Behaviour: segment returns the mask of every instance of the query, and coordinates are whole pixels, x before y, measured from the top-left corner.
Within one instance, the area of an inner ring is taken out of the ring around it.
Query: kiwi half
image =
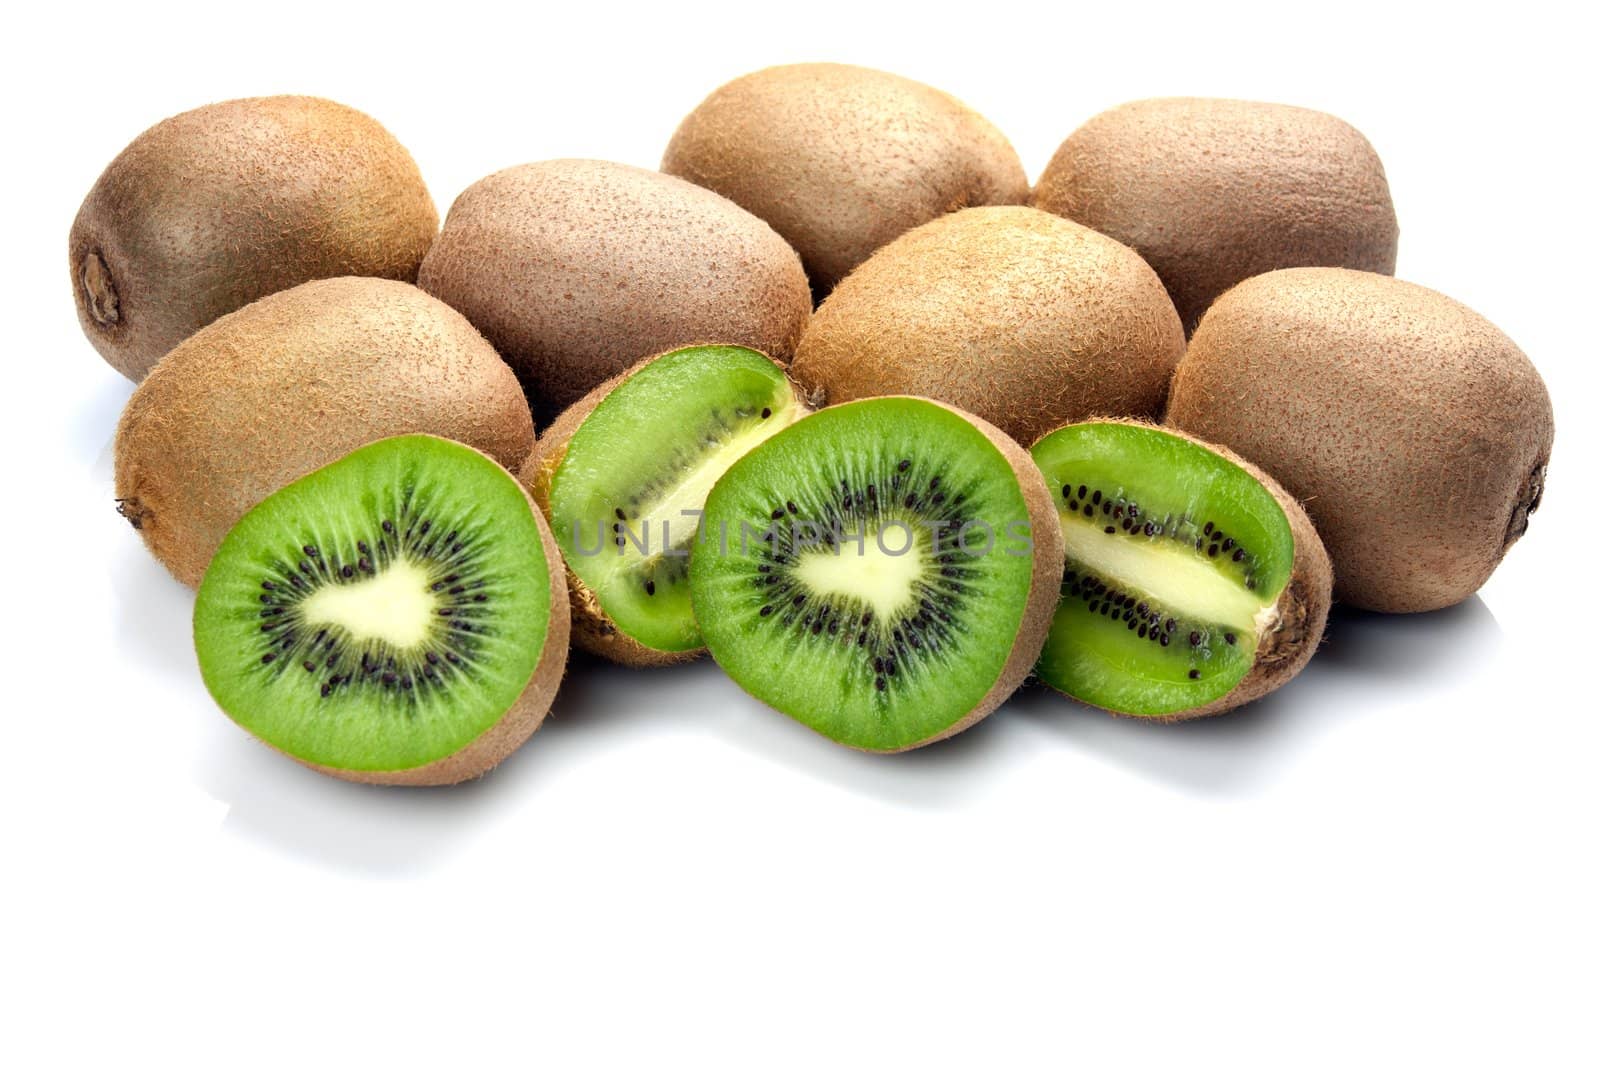
[[[1230,453],[1171,431],[1125,421],[1092,421],[1058,428],[1031,449],[1052,494],[1067,549],[1062,595],[1036,671],[1043,682],[1077,699],[1125,715],[1180,719],[1224,712],[1276,689],[1300,671],[1318,646],[1330,605],[1332,579],[1326,552],[1301,507],[1268,477]]]
[[[688,560],[705,498],[715,481],[741,457],[807,412],[779,365],[757,351],[734,346],[697,346],[654,356],[596,389],[556,420],[531,456],[522,478],[548,517],[568,564],[577,645],[616,661],[637,666],[669,663],[692,655],[704,646],[689,603]]]
[[[194,615],[195,641],[204,682],[226,713],[254,736],[317,770],[351,780],[397,784],[445,784],[480,775],[514,750],[541,724],[553,698],[568,652],[568,613],[563,571],[543,519],[516,481],[490,458],[456,442],[410,434],[373,443],[285,487],[251,510],[228,534],[201,583]]]
[[[1055,604],[1062,563],[1061,534],[1041,476],[1022,449],[991,425],[944,405],[920,398],[894,397],[848,403],[810,415],[754,449],[718,480],[707,499],[700,538],[690,558],[690,584],[696,616],[712,656],[745,691],[835,741],[868,751],[900,751],[951,736],[993,711],[1023,680],[1038,656]]]

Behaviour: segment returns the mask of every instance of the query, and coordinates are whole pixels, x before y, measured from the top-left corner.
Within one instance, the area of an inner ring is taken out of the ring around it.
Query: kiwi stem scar
[[[415,648],[426,640],[435,622],[439,599],[429,588],[430,574],[409,560],[398,557],[380,574],[368,580],[348,585],[324,585],[307,597],[302,608],[304,619],[311,626],[340,626],[356,641],[380,640],[398,649]]]
[[[80,268],[80,280],[83,287],[86,307],[91,317],[99,325],[109,327],[117,323],[120,317],[120,312],[118,296],[108,268],[99,254],[91,251],[85,255]]]
[[[1276,623],[1276,604],[1261,599],[1198,556],[1179,546],[1105,534],[1099,524],[1063,514],[1060,520],[1070,567],[1074,563],[1122,586],[1139,589],[1177,615],[1224,624],[1248,633],[1263,634]]]

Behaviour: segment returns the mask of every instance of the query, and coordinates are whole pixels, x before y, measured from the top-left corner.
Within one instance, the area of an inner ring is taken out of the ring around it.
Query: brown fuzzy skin
[[[1174,379],[1168,423],[1248,455],[1305,503],[1334,560],[1339,600],[1361,608],[1396,613],[1435,610],[1463,601],[1485,583],[1540,501],[1553,438],[1553,411],[1545,385],[1530,361],[1500,330],[1468,308],[1432,290],[1375,274],[1329,268],[1304,268],[1270,273],[1246,281],[1223,296],[1206,315]]]
[[[625,666],[642,668],[666,666],[698,658],[705,649],[671,652],[648,647],[616,628],[593,593],[577,574],[568,567],[565,579],[571,596],[574,643],[584,650]],[[546,517],[550,515],[550,493],[553,477],[563,461],[570,441],[590,413],[618,386],[668,352],[648,357],[598,386],[562,413],[543,433],[517,476]],[[798,395],[795,402],[804,408],[804,401]]]
[[[1027,203],[1029,184],[1016,150],[996,127],[950,95],[920,83],[876,70],[827,62],[771,67],[739,78],[716,90],[682,121],[666,150],[661,170],[716,191],[765,220],[798,251],[818,295],[824,295],[875,250],[911,228],[963,207]]]
[[[787,362],[810,316],[810,293],[798,256],[767,224],[722,197],[677,178],[614,163],[584,160],[558,160],[509,168],[481,180],[462,193],[448,213],[442,233],[422,265],[418,284],[464,313],[502,353],[524,383],[541,425],[610,377],[649,355],[700,341],[745,345]]]
[[[1117,716],[1160,722],[1176,722],[1220,714],[1260,698],[1285,685],[1301,671],[1319,648],[1332,604],[1333,568],[1325,547],[1304,507],[1270,475],[1228,448],[1205,441],[1171,427],[1160,427],[1138,420],[1096,420],[1129,423],[1177,437],[1219,455],[1246,471],[1268,490],[1285,513],[1295,543],[1290,579],[1276,601],[1278,621],[1270,631],[1260,635],[1254,664],[1250,672],[1230,691],[1211,703],[1166,716],[1139,716],[1104,708]]]
[[[1060,146],[1034,189],[1034,205],[1092,227],[1136,249],[1163,278],[1188,331],[1192,332],[1206,308],[1224,291],[1248,277],[1276,269],[1300,266],[1337,266],[1393,274],[1397,252],[1398,226],[1384,170],[1371,144],[1349,124],[1322,112],[1282,105],[1223,99],[1165,98],[1128,103],[1090,119]]]
[[[369,442],[403,433],[431,433],[476,447],[509,468],[519,464],[533,446],[533,421],[513,372],[463,317],[408,283],[368,278],[318,280],[262,299],[204,328],[169,354],[133,393],[120,420],[115,442],[115,481],[119,510],[140,533],[149,549],[181,582],[196,587],[227,530],[251,507],[279,488]]]
[[[570,647],[571,627],[565,571],[557,545],[544,518],[530,497],[529,502],[539,528],[551,585],[550,616],[543,650],[526,687],[502,717],[468,746],[440,760],[401,771],[368,772],[329,767],[302,760],[296,760],[320,772],[349,781],[381,785],[433,786],[454,784],[483,775],[521,746],[545,720],[563,677]]]
[[[1078,224],[1026,206],[965,209],[918,227],[877,252],[848,277],[820,307],[791,367],[796,380],[833,403],[877,395],[905,394],[932,397],[978,415],[1019,440],[1032,440],[1054,426],[1094,416],[1160,417],[1171,373],[1184,351],[1184,330],[1159,278],[1132,250]]]
[[[414,160],[386,129],[366,114],[325,99],[279,95],[215,103],[167,119],[141,134],[109,165],[84,200],[69,236],[69,259],[80,324],[107,362],[135,382],[143,378],[159,358],[204,325],[263,296],[315,279],[355,274],[412,281],[438,229],[438,214]]]
[[[935,399],[934,403],[964,418],[983,433],[1011,465],[1016,474],[1029,515],[1033,544],[1030,588],[1023,615],[1011,652],[995,683],[981,701],[964,717],[937,735],[898,749],[858,749],[877,754],[892,754],[926,746],[966,730],[999,708],[1031,674],[1045,643],[1060,596],[1060,589],[1065,563],[1065,544],[1052,495],[1034,459],[1010,436],[986,420]]]

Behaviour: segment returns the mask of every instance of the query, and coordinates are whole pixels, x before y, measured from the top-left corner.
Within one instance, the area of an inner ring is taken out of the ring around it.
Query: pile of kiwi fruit
[[[1034,187],[1004,134],[953,96],[897,75],[833,63],[758,70],[713,91],[670,136],[659,171],[592,159],[526,162],[474,182],[441,219],[412,157],[377,120],[327,99],[273,96],[211,104],[162,121],[132,141],[92,187],[69,231],[70,281],[83,331],[110,365],[137,383],[115,433],[115,507],[176,579],[195,588],[194,638],[202,680],[225,713],[259,740],[318,771],[359,782],[440,785],[481,776],[527,741],[557,702],[570,651],[633,668],[665,668],[706,653],[749,695],[836,743],[875,753],[913,749],[964,731],[1032,682],[1121,717],[1171,722],[1226,712],[1290,683],[1319,649],[1334,602],[1375,612],[1428,612],[1459,603],[1481,587],[1542,502],[1553,437],[1551,399],[1534,365],[1496,326],[1443,294],[1394,277],[1399,227],[1381,161],[1364,136],[1333,115],[1276,104],[1204,99],[1138,100],[1091,118],[1064,140]]]

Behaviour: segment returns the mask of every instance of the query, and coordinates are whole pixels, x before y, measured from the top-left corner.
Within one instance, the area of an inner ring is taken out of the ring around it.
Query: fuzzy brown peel
[[[681,122],[665,152],[661,169],[717,192],[765,220],[798,251],[818,295],[824,295],[875,250],[913,227],[966,207],[1026,203],[1030,190],[1018,153],[996,127],[950,95],[921,83],[880,71],[834,63],[805,63],[768,68],[739,78],[717,89]]]
[[[151,551],[181,582],[196,587],[224,535],[245,512],[276,490],[368,442],[402,433],[428,433],[468,443],[508,467],[519,464],[534,446],[533,424],[514,374],[462,316],[407,283],[368,278],[318,280],[271,296],[223,317],[174,349],[135,390],[122,414],[115,441],[115,493],[120,511],[138,531]]]
[[[141,134],[108,166],[84,200],[69,234],[69,264],[81,326],[108,363],[135,382],[141,380],[162,356],[201,327],[264,296],[318,278],[357,275],[413,281],[438,228],[438,213],[412,157],[379,123],[359,111],[316,97],[276,96],[219,102],[171,117]]]
[[[1182,326],[1157,274],[1130,249],[1081,225],[1026,206],[967,209],[918,227],[878,251],[846,279],[823,304],[801,342],[791,370],[803,387],[823,394],[830,404],[866,397],[897,394],[927,396],[974,413],[1018,440],[1032,440],[1051,427],[1095,416],[1160,417],[1172,371],[1185,349]]]
[[[1225,99],[1167,98],[1132,102],[1095,116],[1065,140],[1040,178],[1032,200],[1036,207],[1076,220],[1136,249],[1160,275],[1190,333],[1207,307],[1224,291],[1246,278],[1272,270],[1301,266],[1337,266],[1393,274],[1399,230],[1383,166],[1370,143],[1348,123],[1322,112],[1282,105]]]
[[[1553,440],[1553,413],[1547,389],[1532,363],[1503,332],[1466,307],[1432,290],[1376,274],[1330,268],[1300,268],[1257,276],[1228,291],[1206,314],[1174,379],[1167,423],[1241,452],[1272,474],[1305,505],[1326,544],[1338,575],[1337,597],[1352,606],[1387,612],[1420,612],[1446,607],[1470,597],[1487,580],[1540,502]]]
[[[598,385],[649,355],[700,341],[747,346],[787,363],[809,319],[812,301],[799,257],[766,223],[713,192],[674,177],[613,163],[588,160],[557,160],[509,168],[478,181],[458,197],[420,271],[419,286],[461,311],[495,345],[523,382],[540,423],[546,423]]]

